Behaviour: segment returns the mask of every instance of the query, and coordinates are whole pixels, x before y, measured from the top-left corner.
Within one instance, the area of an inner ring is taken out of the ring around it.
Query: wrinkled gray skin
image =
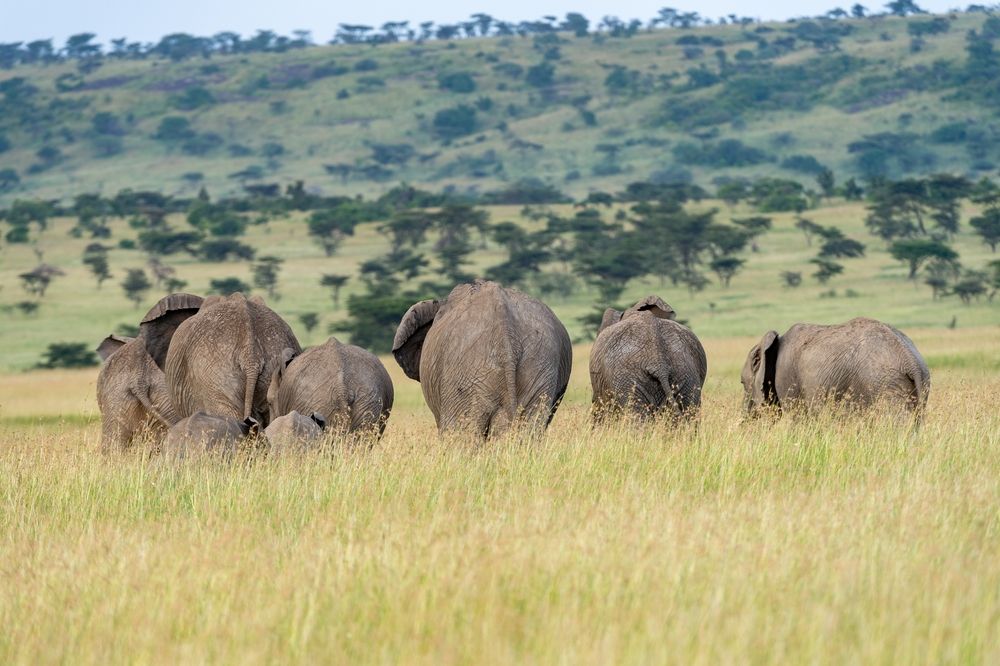
[[[639,417],[651,417],[667,411],[676,416],[693,416],[700,407],[702,389],[707,373],[707,361],[703,347],[692,331],[675,321],[675,311],[657,296],[649,296],[624,312],[611,309],[606,310],[590,356],[590,373],[593,392],[593,414],[596,421],[612,413],[630,412]]]
[[[164,338],[169,336],[179,323],[196,312],[202,301],[200,297],[188,294],[173,294],[160,300],[145,316],[140,324],[140,335],[135,339],[112,335],[104,339],[96,350],[104,362],[97,381],[97,398],[102,417],[101,449],[106,452],[129,448],[138,438],[147,436],[155,443],[160,441],[169,427],[180,419],[173,406],[162,369],[157,365],[153,355],[162,351],[161,359],[165,356],[166,346],[161,349]]]
[[[207,454],[217,455],[225,459],[231,459],[244,439],[259,435],[259,424],[252,418],[241,420],[231,417],[211,415],[204,412],[198,412],[179,421],[169,429],[163,445],[163,452],[168,459],[177,460],[188,459]]]
[[[265,430],[264,434],[267,441],[272,455],[279,455],[286,452],[303,451],[315,446],[323,438],[326,421],[321,415],[314,413],[308,417],[295,410],[287,414],[275,418]]]
[[[206,298],[197,314],[181,323],[172,337],[166,357],[165,377],[178,416],[185,417],[200,411],[241,420],[252,418],[264,425],[268,423],[267,389],[273,373],[281,362],[282,349],[290,348],[296,354],[302,350],[289,326],[258,297],[245,298],[240,292],[227,297],[215,296]]]
[[[385,368],[375,355],[357,346],[343,344],[331,336],[323,345],[312,347],[296,356],[292,349],[285,349],[272,375],[267,395],[271,417],[275,418],[295,410],[303,414],[316,413],[323,417],[333,433],[342,434],[366,431],[382,435],[394,400],[393,384]]]
[[[877,401],[883,400],[911,411],[922,412],[926,404],[930,388],[930,375],[928,367],[910,339],[898,330],[878,321],[865,318],[856,318],[842,324],[833,325],[795,324],[782,336],[771,330],[750,350],[741,375],[746,407],[750,413],[767,404],[784,410],[832,400],[858,407],[868,407]]]
[[[515,290],[506,289],[489,280],[457,285],[445,300],[422,301],[411,306],[397,328],[392,352],[407,376],[420,381],[424,397],[434,415],[439,431],[468,430],[482,437],[501,434],[513,425],[542,429],[551,420],[566,389],[572,364],[571,343],[567,332],[551,310],[541,302]]]

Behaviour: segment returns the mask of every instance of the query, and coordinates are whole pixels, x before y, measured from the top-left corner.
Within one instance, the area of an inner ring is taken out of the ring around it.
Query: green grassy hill
[[[576,196],[594,189],[613,191],[634,180],[695,180],[705,186],[720,178],[779,174],[811,182],[817,168],[829,167],[839,176],[946,172],[993,176],[1000,161],[1000,123],[996,118],[996,81],[1000,79],[1000,60],[992,50],[1000,20],[978,12],[943,17],[877,18],[644,30],[630,38],[562,33],[541,37],[495,37],[419,43],[320,46],[281,53],[221,55],[178,62],[152,57],[140,60],[101,59],[82,69],[75,62],[17,66],[0,72],[0,167],[16,173],[0,186],[0,205],[25,197],[64,198],[83,191],[111,194],[125,187],[191,195],[204,184],[214,196],[237,192],[245,183],[303,181],[321,193],[373,193],[400,181],[483,191],[523,178],[539,178]]]

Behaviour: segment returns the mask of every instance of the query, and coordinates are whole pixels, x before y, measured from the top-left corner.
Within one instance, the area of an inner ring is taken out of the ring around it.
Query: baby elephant
[[[590,357],[590,373],[593,392],[594,420],[599,421],[608,414],[626,411],[643,418],[667,412],[675,416],[693,415],[699,408],[707,370],[706,354],[700,342],[691,330],[676,322],[674,310],[657,296],[648,296],[624,312],[611,309],[606,310]]]
[[[741,374],[747,410],[752,413],[762,406],[769,405],[782,409],[834,400],[860,407],[868,407],[881,399],[918,413],[925,408],[930,387],[930,371],[909,337],[889,325],[867,318],[856,318],[839,325],[794,324],[782,337],[770,330],[749,353]]]
[[[294,350],[286,347],[272,375],[267,395],[271,419],[297,411],[301,414],[319,414],[333,432],[341,434],[370,432],[382,435],[394,400],[393,384],[385,368],[375,355],[357,346],[343,344],[331,336],[325,344],[309,348],[297,356]]]
[[[277,455],[293,451],[303,451],[317,444],[322,437],[327,423],[322,416],[314,412],[311,416],[307,417],[296,410],[272,420],[264,432],[265,438],[269,444],[271,455]]]
[[[169,429],[164,444],[164,452],[167,457],[174,460],[181,460],[207,454],[219,456],[226,460],[230,460],[236,452],[241,442],[247,438],[256,437],[259,433],[259,424],[253,417],[241,420],[232,417],[211,415],[205,412],[198,412],[181,420]]]

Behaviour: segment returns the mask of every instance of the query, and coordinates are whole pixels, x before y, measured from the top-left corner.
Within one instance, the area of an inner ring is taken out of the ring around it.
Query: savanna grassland
[[[713,284],[698,294],[645,282],[630,285],[623,301],[659,292],[704,340],[710,362],[702,416],[697,426],[589,429],[588,344],[577,345],[570,390],[547,435],[538,442],[498,441],[478,448],[459,440],[438,440],[418,386],[385,357],[396,387],[396,404],[384,440],[370,452],[345,452],[227,466],[205,463],[172,469],[139,454],[105,458],[99,455],[94,370],[26,371],[49,340],[97,340],[109,330],[140,315],[112,280],[98,292],[78,261],[81,241],[65,235],[71,222],[55,221],[38,242],[65,270],[32,316],[11,313],[0,322],[6,373],[0,381],[0,662],[287,662],[744,662],[749,661],[989,663],[1000,659],[1000,345],[996,305],[987,301],[932,300],[928,288],[906,282],[905,269],[862,233],[862,206],[835,203],[807,213],[869,243],[865,258],[847,260],[845,273],[822,287],[809,278],[797,289],[780,287],[780,270],[807,270],[813,251],[788,215],[780,215],[728,290]],[[887,418],[845,419],[831,413],[807,420],[743,422],[738,374],[747,350],[768,326],[781,330],[795,320],[838,321],[857,315],[877,316],[903,328],[921,349],[933,372],[929,412],[915,434]],[[385,242],[366,224],[328,260],[291,218],[251,228],[248,241],[287,257],[274,306],[310,345],[327,334],[303,332],[295,315],[306,309],[322,311],[324,324],[340,317],[316,282],[320,270],[350,270]],[[213,275],[247,270],[243,265],[181,262],[177,271],[199,292]],[[17,272],[35,261],[26,247],[6,246],[2,265],[3,293],[14,299]],[[576,337],[582,331],[575,317],[593,307],[592,292],[551,304]],[[954,242],[968,261],[986,261],[989,250],[963,231]],[[114,272],[142,258],[125,250],[111,254]],[[494,220],[517,216],[517,209],[492,208]],[[488,250],[475,255],[476,265],[492,262]]]
[[[31,373],[0,382],[5,418],[0,427],[0,625],[0,660],[6,662],[405,662],[409,663],[630,662],[992,663],[1000,658],[1000,416],[996,407],[1000,342],[994,328],[910,331],[931,362],[933,385],[927,419],[915,435],[880,417],[741,422],[738,370],[751,338],[705,339],[711,367],[699,426],[589,430],[586,346],[577,347],[571,390],[546,436],[539,442],[497,441],[480,448],[437,438],[417,386],[389,363],[398,398],[386,436],[375,449],[226,466],[207,463],[171,468],[137,454],[105,459],[98,454],[91,371]]]
[[[712,279],[699,291],[645,274],[629,280],[617,306],[658,293],[705,343],[710,368],[697,423],[590,427],[587,316],[606,306],[586,271],[556,253],[523,284],[531,292],[541,275],[567,282],[545,299],[575,339],[574,368],[567,396],[545,436],[531,442],[512,437],[482,445],[438,436],[418,386],[385,356],[397,397],[384,439],[370,450],[333,450],[292,457],[170,466],[145,451],[101,456],[94,369],[41,371],[37,366],[52,343],[95,345],[107,334],[133,325],[165,289],[152,288],[134,305],[121,288],[129,269],[150,268],[139,237],[149,220],[109,218],[108,280],[99,288],[84,259],[88,244],[74,218],[53,217],[0,245],[0,663],[923,663],[1000,663],[1000,300],[991,292],[934,298],[921,270],[915,281],[865,225],[870,201],[846,201],[843,189],[802,197],[802,217],[865,245],[863,256],[842,258],[843,272],[820,284],[813,274],[820,240],[806,238],[794,212],[767,213],[774,225],[737,253],[744,263],[727,287]],[[301,178],[312,192],[371,195],[406,180],[469,196],[531,178],[579,198],[643,180],[716,186],[761,176],[794,177],[814,188],[816,167],[835,170],[838,183],[948,171],[974,180],[996,173],[1000,142],[988,73],[1000,67],[1000,19],[979,12],[949,16],[713,26],[687,30],[641,30],[626,40],[600,34],[337,46],[170,61],[159,56],[21,65],[0,72],[5,181],[0,202],[145,188],[188,199],[204,185],[215,200],[249,185],[284,187]],[[804,321],[834,323],[858,316],[879,318],[905,331],[921,350],[933,374],[928,411],[916,430],[879,411],[864,418],[830,411],[803,418],[744,420],[739,372],[747,352],[765,331]],[[362,265],[383,257],[391,241],[375,220],[358,223],[330,257],[309,234],[309,210],[285,209],[250,220],[239,242],[280,262],[275,295],[266,298],[307,347],[349,319],[345,303],[370,295]],[[205,294],[220,277],[252,283],[252,261],[213,261],[180,251],[167,260],[189,292]],[[997,257],[969,227],[984,206],[963,195],[958,231],[941,235],[967,272],[983,270]],[[557,203],[546,208],[481,205],[489,221],[539,231],[548,212],[569,220],[583,209]],[[429,261],[399,292],[440,287],[447,274],[435,229],[411,248]],[[484,232],[470,235],[468,273],[480,275],[506,260],[502,244]],[[688,201],[689,212],[714,208],[722,225],[763,212],[744,202]],[[588,209],[635,227],[634,201],[610,197]],[[26,293],[23,275],[46,264],[61,270],[43,295]],[[475,123],[456,136],[437,114],[463,105],[476,108]],[[349,277],[336,307],[319,279],[328,273]],[[188,230],[186,214],[170,213],[168,227]],[[915,34],[912,21],[923,21],[937,32]],[[787,272],[801,273],[801,286],[785,286]]]

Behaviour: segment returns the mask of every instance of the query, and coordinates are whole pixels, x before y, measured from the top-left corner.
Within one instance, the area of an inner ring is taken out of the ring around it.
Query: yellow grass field
[[[934,373],[928,415],[915,435],[876,417],[742,422],[738,371],[753,338],[706,338],[710,370],[698,427],[638,429],[626,424],[591,432],[588,411],[587,347],[577,347],[571,390],[545,438],[533,444],[501,440],[479,448],[438,438],[417,386],[387,358],[398,399],[385,437],[375,450],[226,466],[210,462],[172,468],[139,455],[105,458],[98,455],[93,371],[32,373],[0,378],[0,663],[685,663],[999,663],[1000,643],[1000,333],[994,325],[970,328],[909,330]]]

